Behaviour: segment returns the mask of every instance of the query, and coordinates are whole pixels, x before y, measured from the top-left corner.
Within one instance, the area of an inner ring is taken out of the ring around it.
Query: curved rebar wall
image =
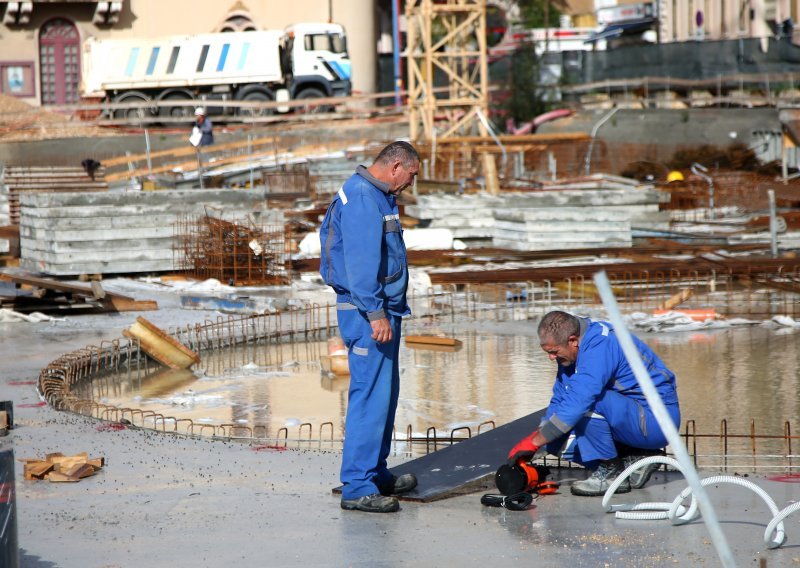
[[[249,439],[261,441],[298,442],[341,443],[334,439],[334,426],[331,421],[317,425],[317,437],[311,423],[299,424],[296,438],[290,438],[288,428],[280,428],[274,437],[268,435],[267,426],[248,426],[234,423],[218,424],[197,423],[191,419],[174,417],[153,411],[111,405],[84,398],[75,393],[76,387],[90,381],[99,381],[114,374],[123,373],[139,381],[160,366],[144,353],[136,339],[120,338],[104,342],[97,346],[88,346],[60,356],[40,372],[38,389],[43,399],[54,408],[102,420],[178,435],[231,439]],[[266,345],[327,339],[336,329],[335,306],[313,304],[306,308],[293,307],[284,312],[244,316],[222,316],[199,323],[169,329],[168,334],[191,350],[202,353],[246,344]],[[518,310],[542,312],[550,307],[550,302],[540,308],[527,303],[486,304],[470,291],[459,293],[453,290],[410,298],[418,318],[453,318],[458,314],[467,318],[486,317],[495,319],[518,318]],[[425,437],[414,439],[410,424],[402,436],[394,435],[395,441],[424,444],[426,453],[474,434],[470,428],[460,428],[440,437],[434,428],[429,428]],[[488,420],[477,427],[476,433],[495,424]]]
[[[342,443],[332,422],[300,424],[291,434],[286,426],[271,434],[265,425],[248,426],[236,423],[214,424],[198,423],[188,418],[178,418],[153,411],[105,404],[77,394],[76,387],[95,381],[108,380],[114,374],[124,373],[136,380],[142,380],[161,367],[142,351],[137,340],[118,338],[61,355],[40,372],[38,390],[50,407],[94,418],[172,434],[230,439],[239,438],[250,440],[324,444],[331,448]],[[410,297],[414,319],[447,321],[492,320],[496,321],[529,319],[555,308],[576,309],[597,307],[594,290],[580,280],[576,282],[566,279],[566,289],[548,281],[474,287],[468,284],[460,292],[453,286]],[[247,316],[221,316],[216,319],[169,329],[168,333],[187,347],[202,354],[245,344],[267,346],[284,342],[304,342],[327,339],[336,329],[335,306],[312,304],[305,308],[292,307],[286,312]],[[724,419],[720,432],[697,433],[693,420],[687,420],[683,437],[697,467],[708,466],[724,470],[746,468],[753,471],[758,469],[794,471],[800,468],[793,442],[797,438],[787,421],[782,435],[756,434],[754,420],[748,434],[736,434],[728,431]],[[428,428],[425,435],[414,436],[411,426],[396,428],[394,440],[406,444],[402,450],[395,443],[395,451],[411,454],[412,446],[427,453],[495,426],[491,420],[471,429],[466,427],[447,432],[437,432],[435,428]],[[751,449],[746,455],[731,454],[728,441],[746,439]],[[757,439],[772,443],[775,439],[783,443],[783,449],[766,451],[756,447]],[[676,280],[672,285],[660,287],[661,293],[653,298],[670,296],[683,284]],[[638,306],[634,297],[626,306]],[[712,461],[698,464],[698,457]],[[719,443],[719,451],[714,450],[713,443]]]

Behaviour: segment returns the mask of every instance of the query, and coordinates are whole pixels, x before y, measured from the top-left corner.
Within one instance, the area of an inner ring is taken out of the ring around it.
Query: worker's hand
[[[389,321],[386,317],[381,319],[375,320],[370,322],[373,332],[371,336],[377,343],[389,343],[392,339],[392,329]]]
[[[538,448],[540,447],[534,444],[533,439],[537,432],[534,432],[521,440],[509,451],[507,462],[509,466],[513,466],[521,459],[528,461],[533,458]]]

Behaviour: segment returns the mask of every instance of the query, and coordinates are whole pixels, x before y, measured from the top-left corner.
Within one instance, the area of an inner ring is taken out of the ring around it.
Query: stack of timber
[[[667,200],[668,196],[649,186],[639,186],[632,180],[605,176],[555,185],[540,191],[505,193],[494,196],[483,194],[458,196],[438,195],[419,196],[416,205],[408,205],[405,210],[406,214],[420,219],[421,225],[433,228],[450,228],[454,236],[471,244],[470,240],[490,239],[493,247],[527,251],[548,250],[566,248],[630,247],[632,242],[632,227],[660,229],[668,228],[669,212],[659,212],[659,204]]]
[[[248,215],[256,221],[280,224],[283,220],[281,211],[267,210],[265,190],[261,189],[245,190],[181,190],[132,192],[29,194],[22,196],[22,214],[20,238],[22,268],[54,275],[107,274],[152,272],[174,270],[175,223],[181,218],[202,216],[211,211],[224,211],[226,215],[243,216]]]
[[[45,313],[84,313],[139,311],[158,310],[157,302],[150,300],[139,300],[119,294],[107,292],[98,281],[86,285],[63,282],[47,278],[42,278],[22,272],[8,269],[0,273],[0,283],[8,283],[8,286],[0,286],[0,308],[10,309],[20,313],[40,312]]]
[[[90,458],[85,452],[71,456],[66,456],[61,453],[48,453],[44,459],[32,458],[22,458],[18,460],[24,464],[23,474],[25,480],[48,480],[52,482],[77,482],[84,478],[92,476],[104,466],[104,457]]]

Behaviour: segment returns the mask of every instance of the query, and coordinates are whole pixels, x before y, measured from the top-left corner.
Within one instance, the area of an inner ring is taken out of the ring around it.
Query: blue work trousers
[[[653,450],[665,447],[668,443],[651,409],[640,401],[612,390],[607,390],[599,399],[591,416],[585,416],[576,424],[571,433],[575,435],[575,441],[565,449],[566,437],[562,437],[547,444],[548,452],[583,465],[590,469],[594,469],[598,461],[617,458],[616,441],[634,448]],[[665,406],[676,427],[680,424],[680,413],[678,403]]]
[[[340,332],[348,351],[350,378],[343,456],[340,478],[343,485],[342,498],[353,499],[380,492],[378,486],[390,483],[393,476],[388,469],[386,460],[390,451],[395,416],[399,394],[399,348],[401,336],[401,316],[388,316],[392,330],[392,340],[384,344],[377,343],[372,337],[372,328],[365,314],[356,309],[338,309],[337,315]]]

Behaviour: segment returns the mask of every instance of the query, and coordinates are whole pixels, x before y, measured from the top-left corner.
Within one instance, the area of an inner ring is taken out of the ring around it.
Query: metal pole
[[[201,191],[203,188],[204,190],[203,177],[202,160],[201,153],[199,145],[196,149],[197,162],[198,166],[198,178]]]
[[[147,128],[144,128],[144,133],[146,149],[146,157],[148,169],[148,175],[152,175],[151,149],[150,143],[149,132]]]
[[[392,3],[392,23],[393,45],[393,66],[394,80],[395,102],[395,106],[399,107],[401,103],[400,93],[402,85],[402,81],[400,63],[400,52],[401,48],[400,44],[399,25],[399,0],[394,0]]]
[[[248,142],[247,151],[250,161],[249,179],[250,189],[252,189],[254,185],[254,171],[253,166],[251,145],[252,143],[252,134],[248,134]]]
[[[590,173],[592,153],[595,140],[599,128],[613,116],[619,109],[619,107],[615,107],[595,124],[591,132],[591,138],[585,161],[585,173],[588,177]]]
[[[649,404],[651,409],[672,449],[697,502],[722,566],[729,568],[737,566],[733,554],[722,530],[715,511],[685,446],[662,401],[636,347],[623,319],[606,274],[603,270],[593,276],[596,287],[608,314],[621,348]]]
[[[769,208],[769,224],[770,230],[771,254],[773,258],[777,258],[778,254],[777,237],[777,225],[776,208],[775,193],[773,189],[768,190]]]
[[[699,163],[693,163],[690,169],[693,173],[706,181],[709,187],[709,219],[714,220],[715,218],[714,189],[713,179],[708,174],[707,176],[708,169]]]

